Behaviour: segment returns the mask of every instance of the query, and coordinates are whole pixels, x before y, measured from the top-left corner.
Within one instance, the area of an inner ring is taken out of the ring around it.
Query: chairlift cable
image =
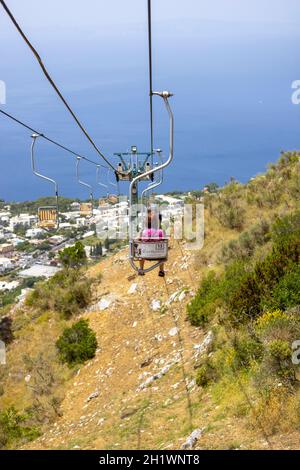
[[[271,450],[273,449],[272,443],[270,437],[263,424],[261,420],[257,415],[255,411],[253,403],[246,390],[241,380],[234,364],[232,363],[231,368],[236,378],[237,383],[249,406],[252,410],[260,430],[264,439]],[[197,292],[198,288],[190,270],[189,266],[187,266],[187,269],[190,279],[195,290]],[[224,332],[226,336],[228,341],[234,346],[232,340],[228,334],[226,325],[225,324]],[[177,239],[177,243],[180,250],[182,257],[184,254],[182,248],[178,240]]]
[[[38,135],[47,141],[53,144],[71,154],[95,165],[99,165],[103,168],[107,169],[108,167],[102,164],[98,163],[95,162],[87,157],[83,156],[80,154],[63,145],[47,136],[45,134],[38,131],[23,122],[10,114],[0,109],[0,113],[33,133]]]
[[[187,405],[187,416],[189,424],[190,431],[192,431],[194,427],[193,424],[193,406],[188,381],[188,377],[185,366],[183,352],[185,348],[184,342],[181,334],[177,318],[174,310],[171,304],[169,306],[174,323],[178,340],[179,346],[179,352],[181,367],[185,390]],[[163,279],[165,288],[168,298],[170,298],[171,293],[170,293],[165,276]]]
[[[148,43],[149,65],[149,89],[150,111],[150,139],[151,161],[153,165],[153,156],[154,138],[153,133],[154,135],[153,126],[153,73],[152,68],[153,70],[152,63],[152,17],[151,4],[151,0],[148,0]]]
[[[116,171],[114,167],[110,162],[104,155],[97,146],[72,109],[49,74],[39,54],[27,37],[23,31],[12,13],[7,6],[4,0],[0,0],[0,2],[8,16],[23,39],[34,55],[38,62],[46,78],[69,112],[82,132],[102,159],[115,171]]]

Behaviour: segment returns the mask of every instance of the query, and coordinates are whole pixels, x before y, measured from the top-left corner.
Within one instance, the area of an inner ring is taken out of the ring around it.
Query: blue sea
[[[300,148],[300,107],[291,103],[292,82],[300,78],[299,53],[298,48],[300,32],[298,27],[292,23],[282,29],[271,24],[220,25],[212,21],[200,22],[196,21],[162,29],[154,25],[154,89],[169,89],[175,94],[171,101],[175,117],[175,153],[173,165],[166,170],[161,191],[201,189],[205,184],[213,181],[222,186],[232,176],[243,182],[265,169],[268,163],[276,161],[281,151]],[[116,31],[111,32],[108,40],[92,34],[83,39],[75,35],[64,42],[54,36],[50,40],[37,35],[34,40],[51,74],[67,99],[105,155],[114,161],[113,152],[127,151],[133,143],[141,151],[149,151],[147,37],[138,30],[140,40],[136,41],[137,31]],[[12,30],[1,42],[0,80],[6,81],[7,101],[1,108],[55,139],[97,162],[99,157],[82,135],[45,79],[32,55]],[[32,175],[30,163],[30,133],[0,115],[0,198],[18,201],[27,200],[51,194],[51,186]],[[77,184],[75,174],[75,159],[63,151],[41,140],[37,145],[36,153],[39,170],[58,180],[60,193],[65,196],[87,198],[87,192]],[[154,99],[155,128],[155,146],[168,152],[168,119],[163,104],[159,98]],[[94,185],[96,196],[103,194],[103,189],[97,188],[95,166],[82,162],[82,178]],[[120,191],[127,192],[127,185],[123,183]]]

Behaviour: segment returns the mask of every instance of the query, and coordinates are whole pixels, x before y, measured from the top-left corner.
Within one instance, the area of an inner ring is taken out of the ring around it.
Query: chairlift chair
[[[36,170],[35,159],[35,146],[37,138],[40,137],[40,134],[32,134],[31,155],[31,160],[33,173],[40,178],[49,182],[54,185],[55,193],[55,205],[39,207],[38,210],[38,227],[43,229],[47,231],[53,231],[59,229],[59,213],[58,190],[58,185],[56,181],[42,174]]]
[[[153,176],[152,173],[144,177],[144,174],[151,169],[151,164],[148,160],[151,155],[151,152],[138,152],[137,147],[133,145],[130,152],[120,153],[115,153],[115,155],[121,159],[117,166],[116,171],[116,175],[117,181],[131,181],[135,177],[139,175],[141,176],[141,180],[153,180]],[[144,161],[140,161],[140,156],[145,156]]]
[[[139,268],[134,261],[146,260],[155,262],[151,266],[142,270],[144,274],[158,267],[166,261],[168,256],[168,239],[165,238],[159,239],[141,240],[143,239],[133,237],[133,228],[136,218],[132,213],[132,204],[134,197],[134,192],[139,181],[143,180],[153,174],[161,171],[170,164],[173,159],[174,131],[174,117],[169,102],[169,98],[173,95],[166,91],[163,92],[153,92],[153,95],[160,96],[163,100],[169,116],[169,156],[167,160],[156,167],[149,170],[142,174],[137,176],[131,181],[129,193],[130,216],[129,237],[129,260],[132,267],[135,271],[139,271]]]

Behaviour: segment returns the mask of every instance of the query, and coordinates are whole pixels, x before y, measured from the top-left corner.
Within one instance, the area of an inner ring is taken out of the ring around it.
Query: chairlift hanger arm
[[[35,155],[34,150],[35,152],[35,146],[37,138],[41,137],[41,135],[37,134],[32,134],[31,154],[31,160],[33,173],[40,178],[49,182],[53,184],[55,188],[55,193],[57,196],[58,192],[58,186],[57,182],[53,179],[45,175],[44,175],[37,171],[36,166],[35,159]]]
[[[77,157],[76,166],[76,174],[78,183],[90,189],[90,196],[92,200],[93,198],[93,189],[92,185],[89,184],[81,180],[79,174],[79,166],[81,158],[79,157]]]
[[[143,203],[143,199],[146,193],[157,187],[162,184],[163,180],[163,170],[161,170],[159,178],[156,181],[152,182],[142,191],[141,196],[141,200]],[[162,162],[162,158],[161,151],[158,152],[158,153],[161,164]]]
[[[174,118],[172,110],[169,103],[169,97],[174,95],[167,91],[162,92],[153,92],[153,95],[160,96],[163,100],[169,116],[169,155],[167,160],[156,168],[148,170],[142,174],[135,177],[131,182],[130,187],[129,196],[130,208],[132,204],[133,194],[133,190],[136,184],[143,178],[164,169],[171,163],[173,159],[174,147]]]
[[[55,220],[51,216],[49,225],[49,214],[47,218],[48,220],[46,226],[43,222],[43,229],[47,231],[53,229],[58,230],[60,222],[59,221],[59,211],[58,190],[58,186],[57,182],[53,179],[42,174],[36,170],[35,159],[35,146],[37,138],[42,137],[38,134],[32,134],[31,155],[31,160],[33,173],[38,177],[49,182],[53,184],[55,189],[55,207],[49,207],[39,208],[39,216],[40,224],[42,223],[40,217],[41,212],[48,213],[50,209],[53,213],[55,210]]]

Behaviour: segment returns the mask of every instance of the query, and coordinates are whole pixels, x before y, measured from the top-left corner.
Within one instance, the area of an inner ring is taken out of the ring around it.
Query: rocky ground
[[[281,448],[296,447],[300,435],[278,436],[268,441],[259,429],[250,429],[245,418],[238,418],[225,412],[215,397],[196,386],[194,365],[196,360],[210,345],[213,334],[191,326],[186,319],[186,305],[198,285],[199,272],[195,268],[193,252],[185,252],[183,246],[173,241],[167,266],[165,279],[158,277],[156,271],[141,277],[136,276],[128,266],[126,249],[90,269],[91,275],[102,274],[102,279],[94,293],[94,304],[81,316],[88,319],[97,336],[99,347],[95,358],[81,367],[76,376],[67,383],[62,408],[62,416],[39,438],[25,447],[33,449],[174,449],[194,447],[201,449],[222,449]]]

